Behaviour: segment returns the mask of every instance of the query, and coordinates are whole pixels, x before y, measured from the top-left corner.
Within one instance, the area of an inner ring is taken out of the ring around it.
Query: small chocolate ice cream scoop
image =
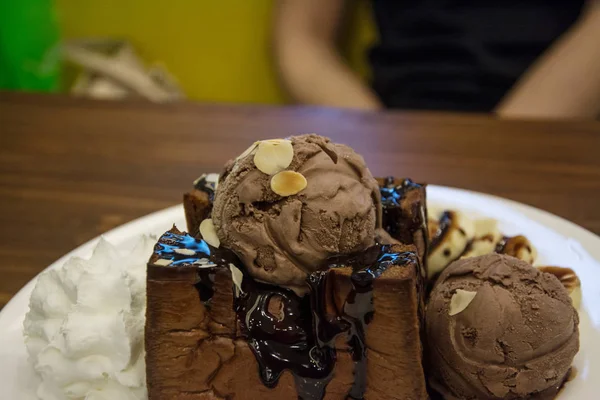
[[[282,139],[257,142],[235,160],[229,163],[221,178],[215,195],[212,219],[220,244],[235,252],[253,277],[261,281],[290,288],[298,292],[306,290],[305,281],[307,274],[327,266],[328,257],[359,252],[375,244],[376,231],[381,225],[381,205],[379,187],[361,156],[347,146],[333,143],[327,138],[312,134]]]
[[[537,270],[524,261],[506,255],[491,254],[457,261],[442,272],[430,296],[426,310],[426,330],[429,353],[430,385],[446,399],[553,399],[567,378],[573,359],[579,348],[578,316],[567,291],[554,275]]]

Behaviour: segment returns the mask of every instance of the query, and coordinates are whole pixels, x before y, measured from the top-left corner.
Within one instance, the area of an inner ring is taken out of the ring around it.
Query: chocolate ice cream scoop
[[[300,291],[305,290],[305,280],[308,273],[326,267],[326,260],[331,256],[362,251],[375,243],[375,231],[380,225],[381,208],[379,187],[361,156],[347,146],[333,143],[327,138],[312,134],[292,137],[288,140],[265,141],[256,143],[228,166],[221,178],[215,195],[212,219],[221,245],[233,250],[256,279]]]
[[[430,385],[447,399],[553,399],[567,377],[573,359],[579,348],[578,315],[572,304],[567,291],[554,275],[537,270],[525,262],[506,255],[491,254],[457,261],[442,272],[431,294],[426,310],[426,326],[429,351]]]

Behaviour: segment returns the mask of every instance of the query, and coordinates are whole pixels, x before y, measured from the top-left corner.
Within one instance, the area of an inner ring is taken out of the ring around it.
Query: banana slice
[[[541,266],[537,268],[544,272],[549,273],[557,277],[563,285],[568,292],[572,300],[573,306],[578,310],[580,309],[582,300],[581,283],[580,279],[577,275],[572,269],[568,268],[559,267],[553,266]]]
[[[475,228],[475,232],[474,239],[468,245],[461,257],[462,258],[466,258],[479,256],[495,252],[496,246],[503,236],[498,228],[498,224],[496,220],[492,219],[479,219],[474,222]]]
[[[475,223],[465,215],[457,211],[450,211],[446,210],[439,215],[432,214],[429,222],[430,240],[430,248],[428,260],[428,274],[430,278],[438,274],[453,261],[459,258],[463,254],[469,243],[473,240],[475,233]]]
[[[518,258],[531,264],[533,264],[537,257],[537,250],[525,236],[519,235],[520,236],[508,237],[503,237],[496,247],[496,251],[497,253],[509,255]]]

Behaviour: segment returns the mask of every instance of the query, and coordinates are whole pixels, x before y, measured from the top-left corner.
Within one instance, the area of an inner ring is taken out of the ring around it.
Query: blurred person
[[[347,0],[279,0],[276,8],[274,39],[278,67],[285,87],[296,101],[309,104],[366,109],[392,108],[492,112],[505,117],[594,118],[600,113],[600,0],[412,0],[371,0],[379,33],[379,42],[370,50],[369,59],[373,76],[372,86],[367,85],[346,65],[336,46]]]

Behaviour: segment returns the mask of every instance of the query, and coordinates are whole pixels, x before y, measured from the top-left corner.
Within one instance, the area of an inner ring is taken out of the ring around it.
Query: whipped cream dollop
[[[30,309],[24,321],[24,337],[30,361],[42,381],[36,391],[39,398],[45,400],[141,400],[147,398],[145,370],[144,334],[146,300],[146,263],[155,243],[154,239],[142,237],[131,253],[123,254],[104,239],[99,242],[90,259],[72,258],[61,267],[43,272],[39,277],[30,299]]]

